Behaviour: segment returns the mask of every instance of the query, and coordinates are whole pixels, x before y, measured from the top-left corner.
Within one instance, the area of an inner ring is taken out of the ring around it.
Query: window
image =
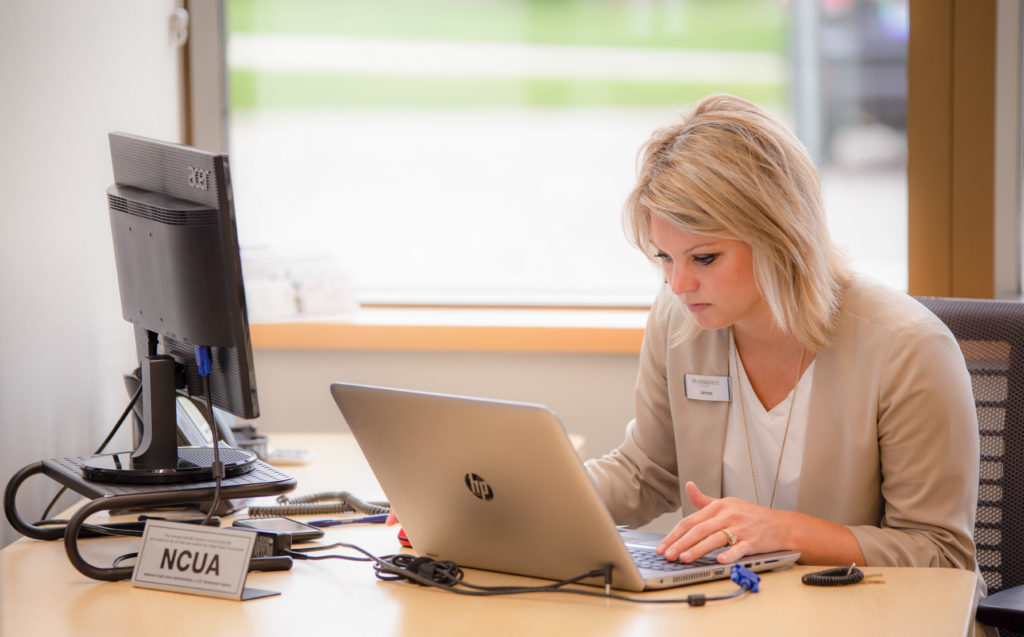
[[[637,150],[653,129],[705,94],[726,90],[762,104],[791,121],[820,164],[833,234],[863,269],[898,287],[906,288],[905,81],[906,3],[864,0],[816,3],[746,0],[228,0],[227,61],[230,92],[229,141],[252,316],[338,310],[351,298],[365,304],[635,306],[649,304],[660,282],[655,272],[625,240],[620,221],[621,204],[633,183]],[[299,289],[299,307],[273,302],[282,287]]]

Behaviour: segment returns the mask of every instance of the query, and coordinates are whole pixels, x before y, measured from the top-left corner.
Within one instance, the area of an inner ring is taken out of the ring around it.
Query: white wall
[[[94,450],[119,415],[128,397],[119,378],[134,366],[130,325],[121,318],[104,190],[112,181],[107,132],[119,130],[175,141],[180,140],[177,50],[168,43],[168,19],[174,0],[105,0],[99,3],[74,0],[19,0],[0,3],[0,224],[0,480],[4,483],[21,466],[49,457],[83,455]],[[55,491],[49,480],[38,476],[24,485],[18,508],[27,517],[37,516]],[[0,546],[17,537],[4,519],[0,528]]]
[[[351,382],[546,404],[557,413],[568,431],[585,435],[589,455],[604,453],[622,442],[627,421],[632,417],[632,402],[638,359],[637,355],[526,353],[309,351],[295,350],[255,350],[254,362],[258,380],[261,412],[259,427],[262,432],[286,431],[343,431],[347,428],[328,391],[329,384],[334,381]]]

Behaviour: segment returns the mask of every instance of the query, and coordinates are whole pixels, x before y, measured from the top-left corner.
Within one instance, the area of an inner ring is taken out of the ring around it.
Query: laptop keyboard
[[[649,569],[661,571],[680,571],[703,565],[716,564],[717,560],[713,557],[706,555],[692,562],[687,563],[679,562],[671,562],[665,559],[663,555],[658,554],[654,549],[640,546],[626,545],[632,559],[637,566],[642,569]]]

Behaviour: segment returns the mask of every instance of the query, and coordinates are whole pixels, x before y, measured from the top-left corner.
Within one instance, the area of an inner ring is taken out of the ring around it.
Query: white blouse
[[[751,458],[757,482],[757,494],[762,506],[769,506],[778,467],[778,478],[773,509],[795,510],[806,435],[813,377],[814,362],[805,370],[797,384],[795,403],[792,392],[770,411],[766,411],[750,384],[741,360],[735,353],[735,343],[730,340],[730,385],[732,400],[730,405],[723,461],[723,478],[722,491],[724,497],[737,497],[753,503],[757,502],[752,477]],[[739,400],[744,401],[749,442],[749,452],[743,412]],[[784,435],[786,439],[784,453],[780,468],[778,463]],[[790,419],[788,436],[785,435],[787,419]]]

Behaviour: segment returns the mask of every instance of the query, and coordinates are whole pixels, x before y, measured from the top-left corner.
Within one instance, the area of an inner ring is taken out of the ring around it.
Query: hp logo
[[[489,484],[482,478],[478,475],[474,473],[469,473],[465,475],[465,481],[466,485],[474,496],[483,501],[490,501],[493,497],[493,490]]]

